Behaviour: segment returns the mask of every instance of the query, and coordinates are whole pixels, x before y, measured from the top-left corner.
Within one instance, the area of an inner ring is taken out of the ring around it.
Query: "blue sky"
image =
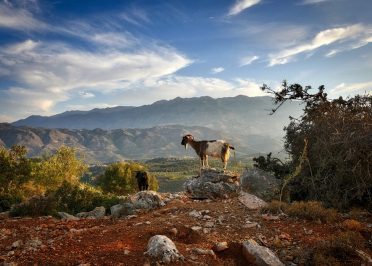
[[[136,1],[92,0],[81,1],[3,0],[0,4],[0,122],[13,121],[33,114],[50,115],[69,110],[85,110],[122,105],[136,106],[151,103],[157,100],[208,95],[216,98],[234,96],[241,94],[251,96],[263,95],[259,88],[264,83],[277,89],[284,78],[290,83],[316,86],[325,85],[330,97],[349,96],[372,91],[372,0],[296,0],[291,1],[261,0],[182,0],[163,1],[151,0]]]

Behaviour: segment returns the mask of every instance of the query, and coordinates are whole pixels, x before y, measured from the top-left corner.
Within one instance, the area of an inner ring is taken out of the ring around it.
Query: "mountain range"
[[[278,151],[282,149],[283,127],[289,123],[289,116],[297,117],[302,113],[301,106],[296,102],[285,103],[274,115],[268,115],[274,107],[272,97],[257,97],[237,96],[216,99],[209,97],[185,98],[176,98],[172,100],[164,100],[138,107],[124,106],[86,111],[70,111],[48,117],[44,116],[31,116],[25,119],[19,120],[11,124],[0,124],[0,145],[9,147],[13,144],[21,144],[29,148],[29,156],[36,156],[48,151],[52,151],[62,144],[75,147],[83,151],[90,160],[103,161],[111,161],[125,159],[134,159],[177,156],[196,156],[181,149],[180,142],[181,136],[187,133],[193,134],[196,138],[209,139],[226,139],[237,147],[237,154],[245,155],[255,153],[263,153],[271,151]]]

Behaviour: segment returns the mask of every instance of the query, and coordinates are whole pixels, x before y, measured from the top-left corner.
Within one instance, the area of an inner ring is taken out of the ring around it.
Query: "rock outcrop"
[[[151,258],[164,263],[170,263],[178,260],[183,259],[183,256],[180,254],[175,245],[167,236],[161,235],[156,235],[152,237],[151,237],[148,243],[147,250],[144,254],[150,256]]]
[[[248,262],[255,264],[253,265],[264,266],[284,266],[284,265],[275,254],[271,250],[266,247],[259,245],[255,240],[251,239],[243,243],[243,254],[246,258]]]
[[[271,174],[260,169],[253,167],[255,168],[246,169],[240,177],[240,181],[242,189],[247,192],[252,193],[261,198],[267,201],[271,200],[279,195],[280,189],[280,180],[276,178]]]
[[[214,170],[215,169],[205,169],[207,170],[202,170],[200,175],[187,180],[184,184],[184,188],[189,197],[196,199],[207,199],[228,198],[236,196],[240,190],[240,186],[238,180],[238,176],[234,174],[226,172]]]
[[[135,209],[152,209],[161,207],[165,205],[160,194],[154,191],[141,191],[130,197],[130,200],[133,205]]]
[[[101,206],[102,207],[97,207],[93,210],[88,212],[83,212],[76,214],[76,217],[81,218],[103,218],[105,215],[106,210],[105,207]]]
[[[70,214],[69,214],[65,212],[58,212],[58,214],[61,218],[61,220],[68,220],[66,221],[73,220],[79,220],[79,218]]]
[[[131,203],[122,203],[124,204],[119,204],[115,205],[110,208],[111,216],[111,217],[116,218],[124,217],[130,215],[134,214],[135,209],[133,204]]]

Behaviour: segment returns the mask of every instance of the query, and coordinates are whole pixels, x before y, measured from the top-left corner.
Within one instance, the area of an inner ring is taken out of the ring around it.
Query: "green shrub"
[[[22,202],[23,198],[21,194],[19,193],[6,193],[2,192],[4,193],[0,193],[0,212],[2,212],[10,210],[11,206],[18,203]]]
[[[132,162],[117,162],[119,163],[114,163],[108,166],[104,174],[97,178],[97,184],[104,192],[109,193],[113,193],[117,195],[125,195],[137,192],[138,191],[138,187],[136,178],[135,178],[137,171],[145,171],[146,167],[140,164]],[[159,186],[158,185],[158,181],[154,175],[148,174],[148,178],[149,188],[151,190],[157,191]]]
[[[37,196],[30,198],[28,201],[17,204],[12,207],[10,211],[10,215],[13,216],[29,216],[34,217],[38,216],[55,215],[57,211],[56,208],[56,203],[55,201],[52,197]]]
[[[74,214],[80,212],[86,211],[90,211],[96,207],[100,206],[104,206],[106,209],[122,201],[120,198],[114,195],[101,193],[101,191],[89,185],[73,184],[65,182],[55,191],[50,193],[50,196],[54,198],[56,205],[57,210]]]

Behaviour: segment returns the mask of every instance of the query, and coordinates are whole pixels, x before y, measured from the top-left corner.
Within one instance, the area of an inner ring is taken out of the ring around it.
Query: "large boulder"
[[[227,198],[231,197],[236,196],[240,190],[239,179],[237,175],[232,173],[210,169],[206,170],[202,170],[200,175],[187,180],[184,184],[184,190],[188,193],[189,197],[197,199],[206,199]]]
[[[93,210],[89,212],[82,212],[75,215],[79,218],[103,218],[105,215],[106,211],[105,207],[101,206],[102,207],[97,207]]]
[[[133,205],[135,209],[152,209],[161,207],[165,205],[160,194],[154,191],[141,191],[137,193],[131,196],[130,195],[130,200]]]
[[[151,237],[148,243],[147,250],[144,254],[149,256],[157,261],[159,261],[165,263],[170,263],[178,260],[183,259],[183,256],[180,254],[172,240],[167,237],[168,236],[160,235],[156,235],[152,237]]]
[[[259,245],[255,240],[251,239],[243,243],[243,254],[249,263],[260,266],[284,266],[284,265],[275,254],[275,253],[270,250],[269,248]]]
[[[124,204],[119,204],[115,205],[110,208],[111,216],[114,218],[118,218],[123,217],[134,214],[134,209],[135,211],[134,205],[131,203],[122,203]]]
[[[240,177],[240,182],[243,190],[247,192],[251,193],[267,201],[277,198],[280,192],[280,180],[276,178],[271,174],[255,167],[253,168],[248,168],[244,171]]]

